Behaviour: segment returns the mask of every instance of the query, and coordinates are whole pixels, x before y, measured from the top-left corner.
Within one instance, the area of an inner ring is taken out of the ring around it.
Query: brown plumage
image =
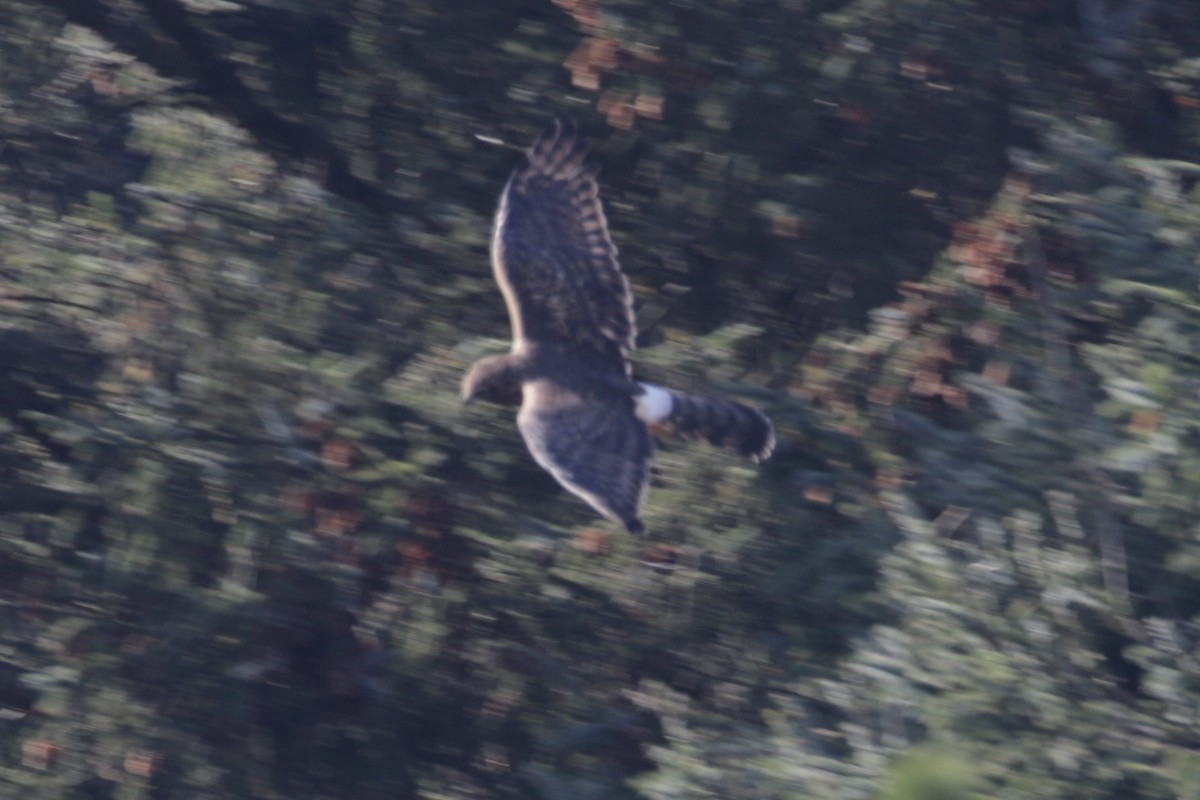
[[[718,400],[671,390],[672,409],[665,418],[650,423],[655,434],[701,439],[714,446],[726,448],[742,456],[758,461],[769,456],[773,443],[773,433],[771,423],[762,413],[746,405],[734,401]]]
[[[493,270],[506,301],[514,335],[510,354],[482,359],[471,368],[463,382],[463,398],[521,405],[517,424],[535,460],[563,485],[607,517],[638,533],[644,528],[638,516],[650,473],[653,445],[648,426],[707,441],[756,460],[768,457],[774,444],[772,425],[761,413],[743,404],[679,393],[631,379],[629,360],[636,334],[629,284],[620,270],[598,194],[594,168],[584,164],[588,147],[570,122],[556,122],[533,144],[501,195],[492,243]]]

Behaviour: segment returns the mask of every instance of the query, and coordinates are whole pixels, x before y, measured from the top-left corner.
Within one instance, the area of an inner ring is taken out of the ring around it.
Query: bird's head
[[[466,374],[462,383],[462,397],[464,402],[468,404],[478,400],[508,405],[519,405],[521,401],[521,386],[517,367],[511,355],[501,355],[488,357],[477,361]]]

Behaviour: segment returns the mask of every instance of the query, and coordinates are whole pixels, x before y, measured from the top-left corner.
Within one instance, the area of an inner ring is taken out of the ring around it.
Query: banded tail
[[[735,401],[713,399],[669,390],[649,383],[638,383],[639,390],[635,398],[635,414],[646,424],[685,438],[698,438],[756,461],[764,460],[770,456],[775,444],[773,426],[765,415],[751,407]]]

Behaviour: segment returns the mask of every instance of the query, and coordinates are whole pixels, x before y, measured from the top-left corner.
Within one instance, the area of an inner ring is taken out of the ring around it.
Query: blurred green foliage
[[[1042,798],[1197,798],[1200,437],[1197,276],[1200,9],[1196,3],[993,2],[589,2],[278,4],[0,0],[0,796],[59,798]],[[487,266],[490,214],[517,153],[553,115],[574,115],[594,138],[611,227],[639,300],[641,377],[754,401],[775,419],[780,447],[758,468],[701,448],[663,444],[646,514],[650,537],[636,541],[598,520],[531,461],[506,409],[460,406],[457,381],[474,358],[503,350],[509,322]]]

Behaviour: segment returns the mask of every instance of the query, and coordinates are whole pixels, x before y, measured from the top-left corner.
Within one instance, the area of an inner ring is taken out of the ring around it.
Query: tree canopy
[[[48,798],[726,798],[1200,798],[1200,513],[1200,299],[1200,7],[1194,2],[823,0],[658,3],[627,0],[263,3],[217,0],[0,0],[0,736],[0,795]],[[637,299],[639,377],[751,401],[773,417],[780,444],[760,467],[705,448],[663,443],[639,540],[598,519],[532,462],[505,409],[460,406],[457,383],[473,359],[505,349],[509,322],[486,260],[495,200],[518,155],[551,118],[571,116],[593,139],[610,226]]]

